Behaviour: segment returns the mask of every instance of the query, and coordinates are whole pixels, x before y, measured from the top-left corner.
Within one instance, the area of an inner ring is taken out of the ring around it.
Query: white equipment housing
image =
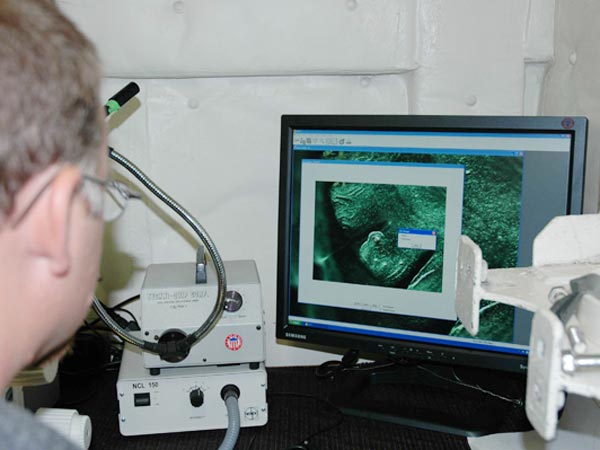
[[[143,364],[145,368],[165,368],[260,362],[265,361],[265,335],[260,280],[253,260],[224,261],[227,280],[227,294],[226,305],[231,307],[224,311],[220,319],[208,335],[193,345],[187,357],[180,362],[169,362],[161,359],[159,355],[143,352]],[[217,275],[212,265],[207,265],[207,283],[195,284],[195,275],[196,265],[192,263],[174,263],[172,264],[155,264],[148,267],[141,291],[141,310],[142,336],[147,340],[158,341],[164,334],[172,332],[181,332],[187,335],[197,330],[212,312],[217,295]]]
[[[222,366],[175,368],[164,370],[158,375],[150,375],[149,370],[143,367],[141,350],[126,343],[116,388],[119,404],[119,426],[121,434],[126,436],[217,429],[225,429],[229,425],[226,407],[220,393],[225,386],[234,385],[239,389],[239,404],[241,427],[260,426],[267,424],[268,408],[266,400],[267,375],[263,362],[254,370],[247,364]]]

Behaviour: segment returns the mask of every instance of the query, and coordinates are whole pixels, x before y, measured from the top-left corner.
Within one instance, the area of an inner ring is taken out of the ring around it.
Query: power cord
[[[139,299],[141,295],[137,294],[122,301],[111,307],[105,307],[106,312],[110,315],[112,319],[116,321],[120,326],[128,331],[139,331],[141,328],[138,321],[132,313],[128,310],[123,307]],[[131,321],[126,320],[117,313],[117,311],[122,312],[128,315],[131,319]],[[87,325],[93,326],[97,326],[95,325],[102,321],[98,317],[91,322]]]
[[[317,436],[332,430],[341,425],[344,421],[344,415],[336,406],[327,400],[318,396],[304,393],[286,392],[280,392],[276,393],[270,392],[268,394],[269,397],[293,397],[314,400],[325,404],[329,408],[333,410],[338,416],[335,422],[327,426],[321,428],[310,434],[301,440],[299,444],[296,444],[286,448],[285,450],[319,450],[311,441]],[[253,450],[255,442],[262,429],[253,435],[245,449],[246,450]]]
[[[60,362],[59,369],[61,388],[61,395],[58,407],[73,407],[92,398],[99,390],[104,372],[120,365],[120,355],[119,344],[111,341],[109,336],[85,324],[74,337],[73,348]]]
[[[426,367],[415,362],[403,359],[390,359],[365,363],[357,363],[358,359],[358,352],[355,350],[350,350],[339,360],[326,361],[315,369],[315,373],[316,377],[321,379],[334,377],[340,373],[356,371],[374,371],[380,369],[404,366],[412,366],[429,374],[434,377],[447,382],[468,388],[518,406],[523,406],[523,400],[518,398],[512,398],[504,396],[475,384],[471,384],[464,381],[459,377],[453,368],[452,373],[453,378],[445,377]]]
[[[331,424],[319,429],[302,439],[300,444],[297,444],[287,448],[286,450],[319,450],[312,444],[312,440],[319,435],[330,431],[340,426],[345,420],[342,412],[332,403],[328,400],[311,394],[288,392],[281,392],[277,393],[269,393],[268,396],[291,397],[302,398],[314,400],[324,404],[336,413],[337,419]]]
[[[523,406],[523,402],[521,399],[515,398],[506,397],[489,390],[485,389],[478,385],[474,384],[470,384],[462,381],[453,368],[452,373],[454,379],[453,379],[437,374],[436,372],[421,365],[415,366],[420,370],[422,370],[435,377],[442,380],[450,383],[459,385],[482,393],[512,404],[519,406]]]
[[[315,376],[319,379],[331,378],[341,373],[356,371],[371,371],[381,369],[411,364],[407,360],[401,359],[393,359],[389,358],[381,361],[377,361],[362,363],[358,363],[359,357],[358,351],[352,349],[347,351],[341,359],[342,360],[331,360],[323,363],[315,368]]]
[[[132,296],[118,303],[110,308],[111,309],[118,309],[123,307],[124,306],[128,305],[128,304],[140,299],[140,294],[139,294]]]
[[[124,329],[128,331],[139,331],[141,328],[137,320],[133,314],[128,310],[124,308],[120,307],[114,307],[106,310],[107,312],[115,322],[116,322]],[[119,312],[127,314],[131,319],[130,321],[119,315]]]
[[[120,338],[98,318],[90,321],[85,321],[75,335],[72,349],[60,363],[59,370],[61,377],[61,383],[67,387],[61,390],[62,396],[59,404],[64,407],[71,407],[86,401],[95,395],[98,390],[103,373],[119,370],[124,343]],[[122,327],[131,330],[140,330],[139,323],[133,314],[123,307],[139,298],[139,294],[125,300],[107,309],[112,318],[120,323]]]

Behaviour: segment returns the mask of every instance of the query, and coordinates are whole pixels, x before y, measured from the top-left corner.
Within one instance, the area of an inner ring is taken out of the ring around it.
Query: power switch
[[[150,393],[138,393],[134,394],[134,407],[150,406]]]

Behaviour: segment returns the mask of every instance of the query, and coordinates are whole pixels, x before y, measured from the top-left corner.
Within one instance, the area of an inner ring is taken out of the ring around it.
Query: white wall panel
[[[231,0],[225,1],[203,0],[58,0],[59,5],[97,44],[108,77],[187,77],[304,74],[377,73],[393,73],[414,69],[414,0]]]
[[[581,115],[589,117],[590,125],[584,207],[586,212],[597,212],[600,180],[600,52],[598,44],[600,40],[600,29],[597,24],[600,19],[600,2],[593,0],[572,1],[568,0],[558,0],[557,4],[555,45],[556,51],[554,64],[549,70],[544,90],[544,96],[542,104],[542,113],[550,115]]]
[[[546,73],[554,55],[554,29],[555,7],[554,0],[529,0],[524,33],[524,54],[525,60],[523,106],[523,115],[536,115],[540,114],[541,97]]]
[[[415,74],[412,88],[409,92],[413,113],[460,114],[492,114],[519,115],[523,113],[524,65],[527,45],[525,37],[527,25],[530,21],[529,14],[529,3],[521,0],[483,0],[479,1],[465,0],[446,1],[442,0],[419,1],[418,21],[419,25],[418,56],[419,69]],[[531,43],[527,53],[535,53],[540,44]],[[530,26],[533,31],[546,28]],[[530,39],[538,41],[537,36],[530,35]],[[547,16],[539,19],[548,20]],[[537,19],[530,18],[535,23]]]
[[[530,0],[527,2],[520,2],[527,4],[527,13],[524,34],[524,49],[526,61],[537,62],[548,62],[552,60],[554,53],[554,33],[555,11],[555,0]]]

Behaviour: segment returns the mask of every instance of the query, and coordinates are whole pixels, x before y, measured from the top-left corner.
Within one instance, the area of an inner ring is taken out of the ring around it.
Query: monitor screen
[[[455,310],[456,262],[459,235],[466,235],[479,245],[490,269],[531,265],[533,239],[549,220],[558,215],[581,213],[582,206],[587,122],[585,118],[460,116],[330,116],[282,116],[277,307],[277,337],[286,340],[361,351],[365,354],[392,356],[507,370],[517,372],[526,370],[531,313],[486,300],[482,302],[479,334],[472,338],[457,319]]]

